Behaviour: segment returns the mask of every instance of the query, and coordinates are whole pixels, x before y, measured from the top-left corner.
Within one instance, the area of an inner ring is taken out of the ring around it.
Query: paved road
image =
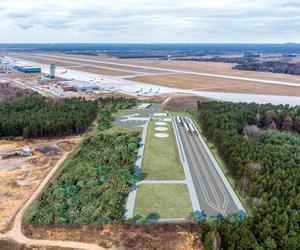
[[[230,193],[226,187],[222,179],[217,171],[203,145],[198,137],[194,135],[189,135],[184,128],[177,123],[179,130],[179,134],[184,148],[188,163],[192,176],[193,182],[195,187],[201,210],[208,216],[213,216],[220,215],[227,216],[231,214],[239,212],[239,209],[235,203]]]

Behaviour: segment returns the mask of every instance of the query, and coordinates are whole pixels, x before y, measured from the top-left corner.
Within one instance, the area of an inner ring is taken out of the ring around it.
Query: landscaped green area
[[[116,114],[116,116],[126,116],[138,114],[141,115],[149,115],[151,112],[151,110],[145,109],[126,109],[124,110],[119,110]]]
[[[134,215],[140,215],[146,217],[152,214],[158,214],[159,218],[163,219],[166,218],[185,218],[189,216],[192,212],[192,208],[189,194],[187,186],[184,184],[140,184],[138,187],[136,201],[134,211]]]
[[[106,130],[101,131],[101,133],[106,134],[111,134],[116,132],[121,133],[128,133],[135,132],[141,134],[143,130],[143,127],[135,126],[120,126],[113,124],[112,123],[112,127]]]
[[[268,104],[264,105],[240,103],[216,102],[198,104],[198,114],[203,130],[208,139],[213,141],[227,166],[229,172],[239,185],[247,197],[248,204],[251,208],[252,216],[236,224],[230,219],[216,225],[204,223],[200,223],[199,231],[205,242],[208,238],[211,232],[219,231],[222,238],[222,249],[300,249],[300,218],[299,206],[300,192],[299,186],[300,174],[300,107],[278,106]]]
[[[119,134],[115,133],[114,135],[101,134],[97,136],[91,136],[84,140],[79,149],[65,164],[57,177],[51,181],[40,197],[29,209],[26,214],[25,218],[27,222],[40,225],[47,224],[99,224],[123,221],[123,211],[125,203],[131,184],[137,180],[133,168],[140,139],[137,134]]]
[[[136,99],[130,98],[132,99],[126,98],[104,98],[106,99],[101,99],[100,105],[100,109],[98,113],[98,122],[97,120],[98,125],[98,129],[102,131],[108,129],[112,127],[112,123],[114,119],[114,113],[120,112],[120,110],[125,110],[130,108],[135,105],[136,105]]]
[[[155,123],[159,120],[152,120],[149,124],[142,164],[142,177],[147,180],[180,180],[185,178],[183,168],[180,160],[172,123],[168,121],[166,126],[163,126],[168,128],[168,131],[164,131],[170,135],[165,138],[160,138],[155,136],[154,134],[160,132],[155,130],[155,128],[158,127]]]

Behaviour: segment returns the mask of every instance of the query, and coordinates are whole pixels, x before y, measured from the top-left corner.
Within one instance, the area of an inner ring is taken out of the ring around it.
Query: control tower
[[[50,67],[50,78],[53,79],[55,78],[55,74],[56,66],[55,64],[51,64]]]

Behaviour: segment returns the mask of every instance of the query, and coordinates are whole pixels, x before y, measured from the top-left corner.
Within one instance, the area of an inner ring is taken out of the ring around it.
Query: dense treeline
[[[234,176],[242,191],[247,195],[249,205],[253,212],[253,216],[244,221],[237,223],[226,221],[215,227],[201,224],[201,233],[206,230],[205,234],[209,238],[214,230],[218,230],[222,238],[222,245],[224,249],[300,249],[300,138],[299,134],[300,108],[296,107],[250,104],[241,103],[239,104],[219,102],[198,103],[199,118],[205,135],[213,140],[224,159],[230,172]]]
[[[137,104],[137,100],[132,98],[125,98],[121,97],[119,98],[111,98],[99,99],[99,102],[100,110],[98,113],[98,122],[97,120],[99,130],[103,130],[107,129],[111,127],[111,124],[114,119],[112,115],[114,113],[120,110],[131,108],[133,106]]]
[[[233,67],[234,69],[252,71],[259,71],[268,72],[279,73],[296,75],[300,75],[300,63],[292,63],[280,61],[272,61],[258,62],[244,61],[246,62],[239,63]]]
[[[41,96],[36,96],[10,103],[0,104],[0,137],[14,136],[35,137],[42,137],[63,136],[83,132],[96,117],[97,106],[95,102],[77,98],[58,100],[48,99]]]
[[[50,183],[34,206],[31,208],[26,216],[27,221],[34,224],[92,224],[115,223],[123,221],[124,207],[125,200],[130,190],[130,184],[136,181],[137,177],[135,176],[133,167],[136,159],[136,150],[139,146],[140,139],[137,133],[123,134],[114,133],[113,135],[101,134],[97,136],[87,138],[82,144],[79,151],[67,162],[62,172],[57,178]]]

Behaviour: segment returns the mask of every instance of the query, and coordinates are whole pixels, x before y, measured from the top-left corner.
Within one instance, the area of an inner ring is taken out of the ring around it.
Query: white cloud
[[[57,1],[51,0],[14,0],[14,1],[0,1],[0,42],[128,42],[255,42],[299,42],[300,35],[300,1],[286,0],[171,0],[72,0],[61,0]]]

